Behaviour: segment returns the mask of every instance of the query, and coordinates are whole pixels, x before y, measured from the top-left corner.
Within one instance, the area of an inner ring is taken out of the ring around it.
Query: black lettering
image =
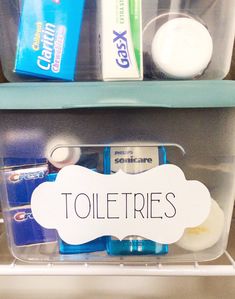
[[[128,217],[128,202],[127,204],[128,199],[128,195],[132,195],[132,193],[122,193],[122,195],[125,195],[125,210],[126,208],[125,214],[126,220]]]
[[[92,208],[93,216],[92,214],[94,220],[95,218],[95,195],[93,192],[92,199],[93,206]]]
[[[175,199],[175,194],[170,192],[171,193],[167,193],[166,195],[166,199],[172,207],[174,211],[172,215],[169,216],[166,212],[165,215],[167,218],[171,218],[175,217],[175,216],[177,212],[175,207],[172,202],[171,202],[169,198],[170,196],[174,198],[172,199]]]
[[[154,195],[162,195],[162,193],[160,192],[156,193],[151,193],[150,198],[150,218],[153,219],[161,219],[164,217],[160,216],[153,216],[153,203],[155,202],[160,203],[161,200],[159,199],[153,198]]]
[[[99,197],[97,193],[96,194],[96,211],[97,219],[105,219],[105,217],[104,216],[100,216],[99,213],[99,202],[98,204],[99,200]]]
[[[68,195],[72,195],[72,193],[61,193],[61,195],[65,195],[65,199],[66,213],[66,219],[68,219],[69,218],[68,213]]]
[[[134,216],[135,220],[137,218],[136,216],[137,212],[140,213],[143,219],[145,218],[142,212],[143,208],[144,210],[145,202],[145,198],[143,194],[141,193],[137,193],[135,194],[134,195]],[[137,206],[137,197],[143,198],[142,199],[142,207],[138,209]]]
[[[119,217],[115,216],[110,216],[109,205],[111,202],[115,202],[118,200],[114,199],[111,199],[108,197],[112,196],[116,196],[114,195],[118,196],[118,193],[107,193],[107,218],[110,219],[119,219]]]
[[[74,202],[74,207],[76,215],[81,219],[85,219],[89,217],[91,210],[91,204],[90,199],[88,195],[84,193],[81,193],[77,195]],[[86,198],[88,201],[88,212],[86,216],[83,216],[79,215],[77,208],[77,202],[80,196],[83,196],[84,200]]]
[[[149,216],[149,194],[147,194],[147,203],[146,207],[147,207],[146,217],[148,220]]]

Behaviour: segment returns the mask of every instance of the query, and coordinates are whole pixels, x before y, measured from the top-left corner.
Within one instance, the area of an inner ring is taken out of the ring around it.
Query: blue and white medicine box
[[[15,72],[22,74],[44,78],[67,80],[74,80],[75,69],[76,65],[81,27],[85,0],[24,0],[19,28],[16,56],[15,65]]]

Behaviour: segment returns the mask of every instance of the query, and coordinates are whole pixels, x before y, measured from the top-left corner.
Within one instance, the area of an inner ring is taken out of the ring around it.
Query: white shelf
[[[95,276],[99,275],[106,276],[235,276],[235,265],[233,259],[231,265],[200,265],[196,263],[191,265],[180,265],[176,266],[170,265],[163,265],[159,264],[155,266],[136,266],[114,265],[105,266],[95,265],[58,265],[54,264],[42,265],[38,265],[18,264],[15,259],[11,264],[3,265],[0,266],[0,275],[3,276],[82,276]],[[230,256],[227,252],[226,254],[230,259]]]
[[[228,249],[222,257],[212,262],[206,263],[196,263],[180,265],[163,264],[149,265],[137,265],[135,266],[122,264],[116,265],[109,265],[75,264],[60,264],[56,263],[42,264],[36,264],[24,263],[14,259],[6,248],[5,239],[2,234],[0,241],[0,276],[98,276],[96,275],[104,276],[235,276],[235,261],[233,255],[235,258],[235,238],[230,238],[230,241]],[[235,236],[235,223],[233,220],[230,236]]]

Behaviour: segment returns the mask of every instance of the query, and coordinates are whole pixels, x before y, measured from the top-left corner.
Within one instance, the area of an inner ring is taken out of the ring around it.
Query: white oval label
[[[174,165],[161,165],[142,173],[134,175],[127,174],[121,171],[111,175],[104,175],[80,166],[69,166],[64,168],[59,172],[55,182],[47,182],[38,186],[33,193],[31,202],[33,215],[36,221],[43,227],[57,230],[62,240],[69,244],[76,245],[82,244],[102,236],[113,236],[121,240],[128,236],[135,235],[163,244],[171,244],[177,242],[182,236],[186,228],[198,226],[205,221],[209,214],[211,205],[211,196],[205,185],[198,181],[187,181],[181,169]]]

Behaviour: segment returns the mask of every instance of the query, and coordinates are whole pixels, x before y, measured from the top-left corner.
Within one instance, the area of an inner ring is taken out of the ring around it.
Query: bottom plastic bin
[[[54,261],[63,262],[138,263],[203,261],[214,259],[223,253],[227,244],[234,200],[235,141],[235,108],[177,108],[143,108],[97,109],[42,110],[20,111],[9,110],[1,111],[0,125],[1,145],[1,195],[10,248],[15,257],[23,260],[43,262]],[[95,241],[89,249],[89,253],[80,250],[84,244]],[[104,155],[107,148],[112,150],[111,156]],[[165,152],[163,161],[160,152],[162,147]],[[154,251],[149,249],[154,244]]]

